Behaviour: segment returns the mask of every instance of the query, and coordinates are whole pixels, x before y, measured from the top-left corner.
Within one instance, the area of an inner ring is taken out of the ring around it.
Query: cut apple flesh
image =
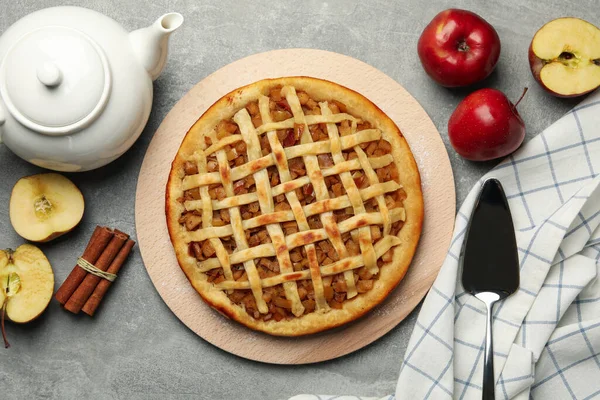
[[[18,323],[26,323],[38,317],[47,307],[51,299],[54,288],[54,275],[50,263],[41,250],[32,245],[25,244],[19,247],[12,255],[9,261],[6,251],[0,251],[0,298],[5,299],[1,303],[6,302],[6,316],[12,321]],[[17,275],[21,287],[13,294],[7,293],[7,282],[10,275]]]
[[[70,180],[59,174],[49,173],[26,177],[19,180],[13,189],[10,201],[10,217],[12,225],[19,235],[31,241],[42,242],[50,240],[73,229],[81,220],[84,210],[84,200],[80,191]]]
[[[548,89],[560,95],[566,96],[585,93],[594,89],[600,85],[600,29],[583,20],[575,18],[559,18],[548,23],[537,32],[532,41],[532,50],[535,56],[541,59],[544,64],[540,71],[540,79]]]
[[[579,71],[575,71],[572,69],[556,63],[550,63],[542,68],[540,74],[540,78],[548,88],[550,90],[560,95],[567,96],[586,93],[600,86],[600,67],[596,66],[589,66],[581,67]]]

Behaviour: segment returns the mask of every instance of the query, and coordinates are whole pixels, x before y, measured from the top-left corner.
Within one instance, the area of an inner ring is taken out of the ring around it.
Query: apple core
[[[37,199],[34,203],[34,207],[37,215],[40,217],[47,216],[47,215],[52,209],[52,205],[50,201],[43,195],[41,197]]]

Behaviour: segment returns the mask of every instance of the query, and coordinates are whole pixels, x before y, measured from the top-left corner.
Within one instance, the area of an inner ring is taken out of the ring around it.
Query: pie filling
[[[404,223],[403,201],[406,197],[392,156],[390,143],[382,139],[380,131],[348,113],[345,105],[335,100],[318,103],[306,93],[290,87],[276,87],[257,102],[250,103],[231,119],[221,121],[211,133],[204,136],[206,148],[185,164],[184,195],[179,200],[186,208],[179,221],[188,236],[189,254],[197,260],[198,267],[217,290],[223,290],[231,301],[244,309],[251,317],[262,321],[291,319],[317,311],[342,308],[344,303],[372,289],[382,267],[392,261],[393,247],[399,244],[398,234]]]

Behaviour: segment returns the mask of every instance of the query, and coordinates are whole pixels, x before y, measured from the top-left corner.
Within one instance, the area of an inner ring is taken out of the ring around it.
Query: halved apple
[[[16,323],[26,323],[33,320],[43,313],[51,300],[54,289],[54,273],[48,260],[41,250],[31,244],[23,244],[14,251],[10,250],[0,250],[0,301],[2,334],[5,342],[5,347],[9,346],[6,338],[3,319],[7,318]]]
[[[81,221],[84,210],[84,199],[82,193],[70,180],[63,176],[55,173],[46,173],[22,178],[14,185],[10,200],[10,218],[12,226],[19,235],[28,240],[36,242],[47,242],[70,231]]]
[[[585,94],[600,86],[600,29],[588,22],[578,18],[566,17],[550,21],[537,31],[532,40],[529,50],[529,61],[532,72],[536,80],[548,91],[554,95],[561,97],[573,97]]]

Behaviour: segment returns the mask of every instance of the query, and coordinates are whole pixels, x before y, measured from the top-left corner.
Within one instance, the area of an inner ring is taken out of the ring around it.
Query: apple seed
[[[569,67],[575,68],[580,61],[578,57],[577,57],[572,53],[567,51],[563,51],[558,57],[556,60]]]
[[[569,59],[573,58],[573,54],[569,52],[562,52],[558,57],[567,60],[571,60]]]

